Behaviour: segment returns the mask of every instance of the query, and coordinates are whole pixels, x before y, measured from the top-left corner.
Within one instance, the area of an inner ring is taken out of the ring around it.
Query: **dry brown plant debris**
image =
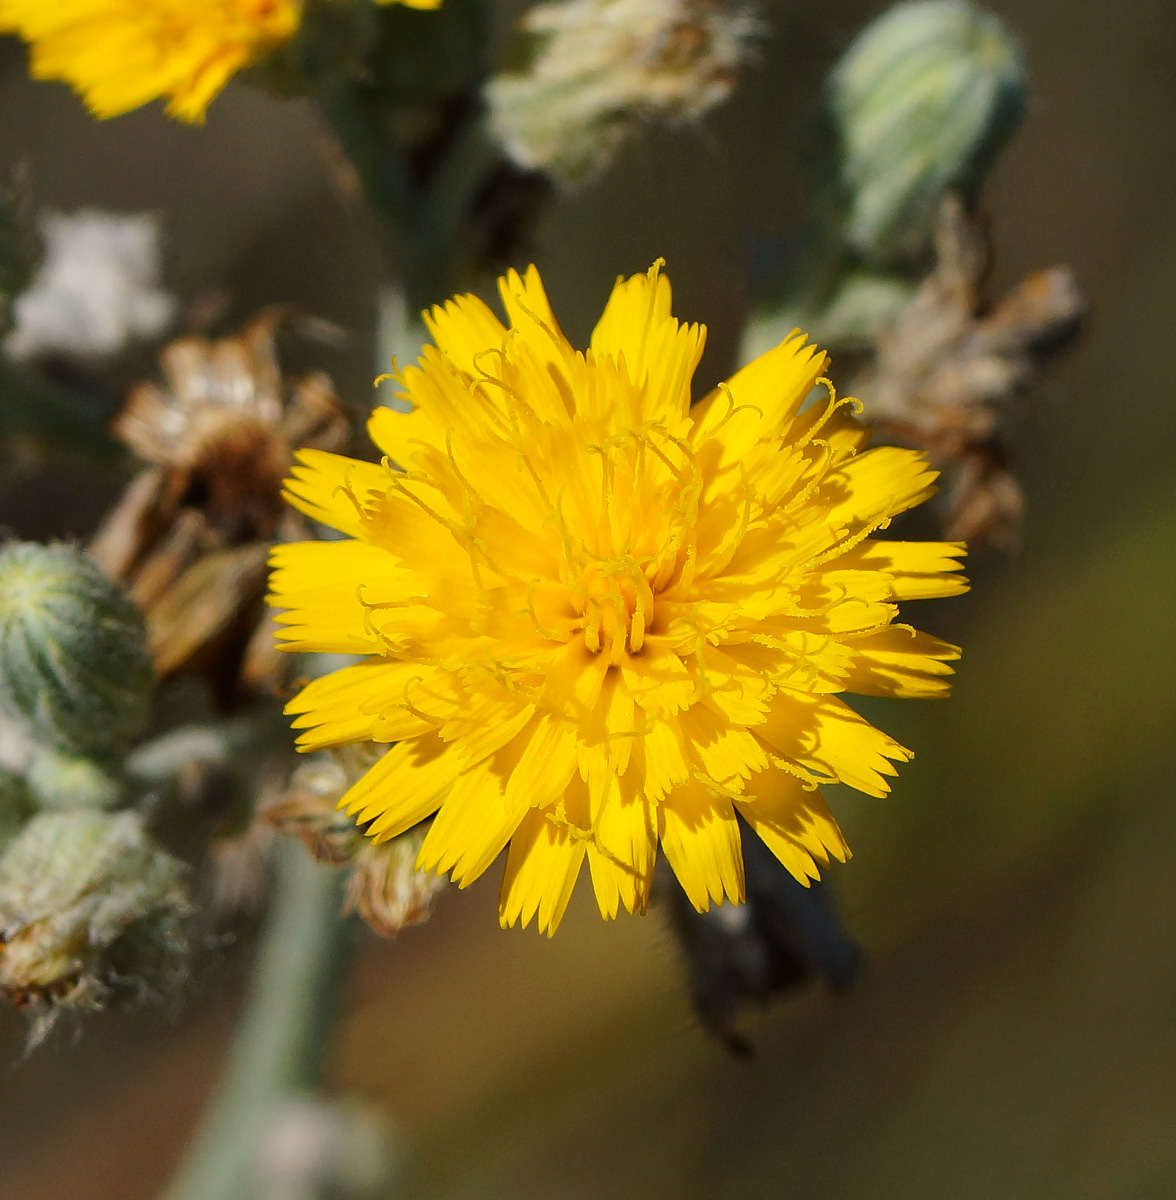
[[[316,861],[349,869],[343,913],[355,912],[381,937],[394,937],[401,929],[427,920],[440,893],[448,886],[447,879],[416,869],[416,859],[428,827],[422,824],[393,839],[377,843],[367,839],[352,817],[338,809],[338,801],[352,780],[377,758],[381,748],[367,743],[313,758],[296,768],[283,795],[259,810],[259,818],[282,835],[299,837]]]
[[[114,434],[149,464],[131,482],[94,537],[88,552],[107,574],[124,585],[147,617],[150,647],[161,678],[192,669],[207,674],[219,701],[228,707],[239,691],[267,691],[278,682],[280,666],[263,605],[268,550],[274,539],[307,535],[280,496],[295,448],[342,449],[350,435],[349,425],[329,378],[320,372],[292,380],[283,376],[275,351],[275,336],[286,312],[274,309],[258,316],[236,336],[218,340],[187,336],[171,343],[161,352],[162,381],[137,385],[114,423]]]
[[[1034,379],[1046,359],[1074,338],[1086,306],[1073,273],[1064,265],[1034,272],[989,308],[983,290],[992,255],[981,225],[955,194],[948,194],[940,208],[935,237],[937,263],[890,330],[879,336],[874,363],[852,382],[849,390],[862,400],[877,441],[923,449],[943,473],[944,537],[1011,551],[1018,545],[1024,503],[1020,486],[1008,466],[1004,432],[1013,397]]]

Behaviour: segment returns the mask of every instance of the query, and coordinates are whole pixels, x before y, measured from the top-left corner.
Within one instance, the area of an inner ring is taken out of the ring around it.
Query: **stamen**
[[[809,480],[800,491],[785,502],[776,506],[775,512],[784,515],[789,515],[806,504],[818,488],[825,480],[827,471],[832,464],[834,451],[827,441],[820,440],[813,444],[822,447],[822,458],[815,463],[810,463],[806,470],[809,474]]]
[[[834,774],[822,776],[776,754],[768,748],[761,738],[756,737],[771,765],[798,779],[806,790],[815,792],[822,786],[830,786],[841,782],[839,777]],[[755,732],[753,727],[750,732]]]
[[[519,613],[528,613],[538,633],[545,639],[565,643],[568,639],[565,632],[545,628],[540,621],[534,605],[534,591],[540,580],[535,578],[527,583],[527,606]]]
[[[758,406],[748,403],[736,406],[730,386],[727,382],[722,382],[717,387],[727,400],[728,410],[722,419],[710,432],[709,436],[715,436],[737,413],[747,410],[755,411],[763,422],[766,414]]]
[[[835,387],[831,380],[825,377],[820,377],[814,386],[824,385],[830,394],[825,411],[811,429],[795,443],[796,449],[802,449],[811,442],[839,408],[847,405],[856,406],[854,412],[860,412],[862,407],[861,402],[853,397],[845,397],[838,399]]]
[[[425,711],[414,704],[409,695],[410,690],[415,683],[424,686],[423,676],[416,676],[406,681],[403,691],[403,698],[401,704],[397,707],[402,707],[413,715],[438,727],[454,719],[461,719],[455,712],[447,716],[436,716]]]
[[[856,547],[878,530],[886,528],[891,522],[893,514],[888,506],[882,515],[875,520],[866,524],[862,530],[811,559],[807,565],[810,570],[842,555]]]

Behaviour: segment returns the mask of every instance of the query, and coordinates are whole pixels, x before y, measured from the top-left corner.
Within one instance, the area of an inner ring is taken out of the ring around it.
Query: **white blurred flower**
[[[45,355],[98,359],[116,354],[131,341],[156,337],[168,326],[174,314],[177,300],[161,287],[160,234],[157,218],[149,213],[122,215],[89,209],[70,215],[50,213],[41,218],[40,229],[45,248],[44,258],[30,286],[14,303],[14,327],[3,343],[10,357],[23,360]]]
[[[394,1133],[378,1111],[356,1099],[324,1100],[308,1096],[290,1098],[272,1116],[255,1165],[254,1194],[261,1200],[371,1200],[387,1196],[398,1167]]]

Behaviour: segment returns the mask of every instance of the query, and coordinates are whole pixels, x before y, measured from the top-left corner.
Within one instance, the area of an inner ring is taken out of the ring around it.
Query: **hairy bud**
[[[146,644],[143,619],[126,595],[76,549],[62,544],[13,543],[0,550],[0,709],[27,722],[40,739],[65,749],[96,755],[116,750],[138,732],[145,719],[153,681],[153,670]]]
[[[109,814],[92,811],[43,814],[33,817],[0,855],[0,994],[37,1015],[32,1041],[38,1043],[61,1012],[100,1008],[118,992],[144,993],[164,989],[182,975],[187,949],[186,924],[189,908],[182,864],[158,848],[146,834],[134,813]]]
[[[829,109],[840,143],[839,177],[846,204],[845,235],[852,247],[868,261],[883,263],[919,253],[927,247],[939,202],[946,189],[972,187],[1018,122],[1025,102],[1025,67],[1018,47],[1002,23],[994,16],[963,0],[923,0],[894,6],[865,29],[853,43],[830,77]]]

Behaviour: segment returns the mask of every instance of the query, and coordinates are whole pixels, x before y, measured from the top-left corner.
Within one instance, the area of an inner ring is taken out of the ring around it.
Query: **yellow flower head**
[[[435,814],[417,864],[468,885],[510,844],[500,902],[501,922],[557,927],[586,856],[602,914],[645,909],[658,843],[694,905],[744,898],[740,816],[801,883],[849,850],[817,787],[839,781],[877,796],[908,752],[836,697],[841,691],[914,697],[943,695],[956,648],[895,621],[896,601],[961,593],[960,544],[877,541],[871,534],[932,493],[934,475],[920,453],[889,447],[864,450],[867,431],[821,377],[827,358],[796,333],[690,409],[690,387],[705,333],[670,316],[670,285],[657,268],[617,284],[585,354],[574,351],[560,331],[535,268],[499,281],[509,329],[477,298],[462,295],[425,315],[436,345],[397,377],[413,411],[376,410],[368,430],[387,457],[380,465],[304,450],[287,488],[292,504],[347,535],[346,540],[277,547],[272,587],[287,649],[365,654],[366,660],[308,684],[289,705],[306,751],[367,739],[397,743],[339,801],[377,841],[394,837]],[[815,385],[826,394],[805,408]]]
[[[302,0],[0,0],[0,33],[18,34],[32,46],[31,73],[35,78],[64,80],[80,93],[95,117],[115,117],[156,99],[167,99],[167,114],[187,122],[201,123],[208,106],[235,73],[294,36],[301,20]],[[401,0],[412,7],[435,8],[441,0]]]

